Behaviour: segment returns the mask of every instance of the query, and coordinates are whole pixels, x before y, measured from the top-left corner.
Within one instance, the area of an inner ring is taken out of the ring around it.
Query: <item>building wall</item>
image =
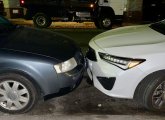
[[[128,0],[128,5],[127,9],[128,7],[126,17],[127,21],[136,22],[141,22],[142,20],[142,12],[143,4],[143,0]]]
[[[7,12],[7,17],[10,18],[14,18],[21,17],[21,15],[23,11],[23,10],[20,6],[19,0],[3,0],[5,9],[6,14]]]
[[[15,8],[20,7],[19,2],[19,0],[3,0],[4,4],[4,7],[7,8]]]
[[[128,10],[131,11],[141,11],[142,9],[143,0],[128,0]]]
[[[4,4],[5,9],[6,8],[9,8],[9,1],[7,0],[2,0]]]

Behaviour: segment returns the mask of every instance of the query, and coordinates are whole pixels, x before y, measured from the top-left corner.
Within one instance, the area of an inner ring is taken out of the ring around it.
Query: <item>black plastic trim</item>
[[[97,78],[103,87],[107,90],[112,90],[113,87],[115,83],[116,79],[115,77],[105,78],[107,77],[97,77]]]
[[[92,61],[97,61],[95,50],[90,47],[89,47],[87,52],[86,55],[87,58]]]

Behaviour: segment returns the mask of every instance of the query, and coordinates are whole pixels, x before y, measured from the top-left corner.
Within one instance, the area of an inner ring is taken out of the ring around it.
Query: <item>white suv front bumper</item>
[[[114,97],[121,98],[133,99],[134,93],[136,89],[136,88],[140,82],[144,77],[145,76],[143,72],[137,67],[127,70],[123,70],[120,68],[116,66],[106,62],[99,58],[99,56],[97,56],[97,61],[93,61],[87,58],[87,63],[88,65],[87,72],[90,78],[93,82],[95,87],[107,95]]]

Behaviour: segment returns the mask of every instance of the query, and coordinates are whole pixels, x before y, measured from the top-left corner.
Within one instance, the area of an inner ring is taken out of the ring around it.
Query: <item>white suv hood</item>
[[[149,27],[149,25],[140,25],[138,26],[124,27],[108,31],[101,34],[97,36],[92,39],[95,44],[101,48],[103,49],[115,47],[129,46],[138,45],[156,44],[157,43],[165,42],[165,38],[163,34],[157,32]]]

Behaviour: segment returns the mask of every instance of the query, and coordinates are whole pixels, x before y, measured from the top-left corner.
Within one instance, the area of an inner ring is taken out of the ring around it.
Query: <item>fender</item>
[[[32,83],[36,86],[36,91],[37,89],[38,94],[42,96],[43,92],[41,87],[39,85],[34,79],[34,78],[30,76],[27,72],[21,70],[15,69],[7,68],[5,69],[1,69],[0,71],[0,75],[13,73],[16,74],[20,75],[26,78]]]
[[[114,17],[115,15],[115,13],[112,7],[100,7],[96,8],[96,10],[94,12],[95,17],[97,17],[97,18],[101,16],[110,16]],[[108,11],[108,12],[107,13],[107,11]]]
[[[8,62],[8,61],[6,62],[1,62],[0,65],[0,74],[9,73],[15,73],[23,76],[29,79],[30,81],[38,86],[37,89],[38,87],[38,92],[40,92],[41,97],[42,97],[50,92],[51,90],[47,81],[50,79],[45,79],[43,75],[42,77],[42,70],[40,71],[38,71],[34,68],[37,66],[43,63],[37,62],[39,63],[35,63],[31,66],[27,66],[26,63],[27,62],[29,61],[24,62],[20,62],[21,64],[14,62],[16,61],[12,61]],[[47,74],[51,74],[53,73],[49,73]],[[55,71],[54,74],[55,76]],[[57,89],[58,91],[58,86]],[[55,80],[54,82],[56,82]]]
[[[154,71],[143,78],[137,86],[134,92],[134,94],[133,98],[136,99],[138,96],[139,87],[145,83],[146,81],[144,80],[148,77],[152,76],[154,74],[165,73],[165,69],[160,70]]]

